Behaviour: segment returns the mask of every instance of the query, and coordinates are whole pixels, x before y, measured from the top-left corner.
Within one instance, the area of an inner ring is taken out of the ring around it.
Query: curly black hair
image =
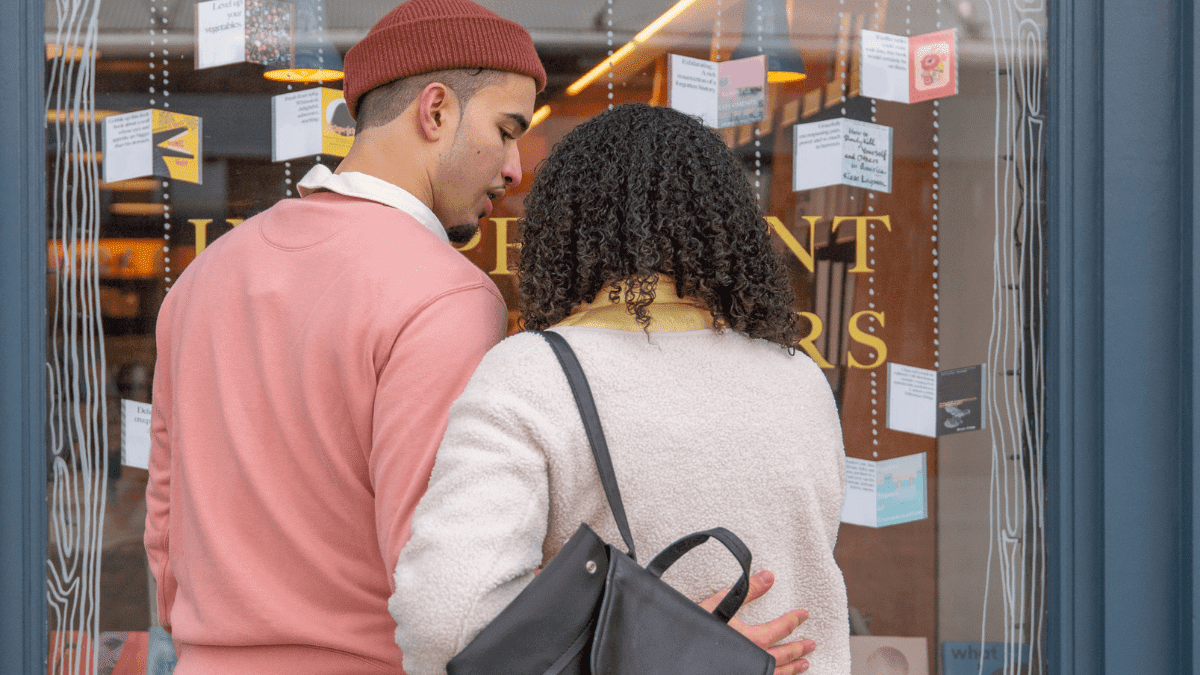
[[[659,274],[673,277],[678,295],[700,300],[710,311],[718,331],[727,328],[793,348],[800,336],[799,321],[792,308],[793,294],[784,263],[771,246],[769,231],[740,163],[718,135],[694,118],[672,109],[628,103],[614,108],[576,127],[559,142],[537,172],[525,203],[525,215],[520,223],[522,242],[518,281],[522,327],[541,330],[565,318],[577,304],[592,302],[606,288],[614,302],[622,296],[639,324],[648,330],[651,320],[649,309]]]

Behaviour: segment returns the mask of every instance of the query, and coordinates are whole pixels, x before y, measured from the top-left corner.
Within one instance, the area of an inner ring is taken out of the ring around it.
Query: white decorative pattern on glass
[[[98,642],[101,556],[108,469],[108,415],[106,397],[106,369],[100,312],[98,236],[100,223],[98,146],[94,83],[99,0],[58,0],[55,4],[57,26],[51,46],[46,93],[50,171],[48,222],[51,251],[57,247],[57,260],[52,263],[48,360],[48,439],[51,456],[48,514],[47,592],[51,666],[54,673],[75,674],[90,672],[98,657]]]
[[[1038,2],[1015,0],[985,0],[992,35],[996,92],[994,170],[995,183],[993,321],[988,354],[988,396],[992,454],[989,578],[998,564],[1006,645],[1029,645],[1028,664],[1014,647],[1006,650],[1004,674],[1046,672],[1043,656],[1046,569],[1044,496],[1044,305],[1045,283],[1044,235],[1046,228],[1044,202],[1044,164],[1045,112],[1042,107],[1042,77],[1045,59],[1044,11]]]

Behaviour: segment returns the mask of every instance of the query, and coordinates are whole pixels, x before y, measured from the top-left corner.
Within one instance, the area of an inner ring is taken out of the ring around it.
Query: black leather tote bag
[[[604,490],[628,553],[606,543],[584,523],[533,581],[447,665],[448,675],[770,675],[776,666],[772,656],[726,624],[743,603],[749,588],[751,553],[736,535],[721,527],[687,535],[662,551],[645,569],[637,564],[634,547],[599,418],[583,370],[568,343],[558,333],[542,332],[564,369],[581,414]],[[726,597],[711,614],[661,580],[661,574],[686,553],[711,538],[721,542],[739,561],[743,573]]]

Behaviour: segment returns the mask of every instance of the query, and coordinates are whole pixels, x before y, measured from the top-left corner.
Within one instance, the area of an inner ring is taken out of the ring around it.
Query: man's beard
[[[458,244],[466,244],[474,237],[479,230],[478,223],[469,223],[467,224],[454,225],[447,228],[447,236],[451,243]]]

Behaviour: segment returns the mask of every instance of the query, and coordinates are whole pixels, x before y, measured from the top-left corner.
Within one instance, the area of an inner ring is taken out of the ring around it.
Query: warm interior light
[[[263,76],[267,79],[275,81],[294,83],[310,83],[338,81],[344,79],[344,72],[330,69],[288,68],[263,72]]]
[[[112,203],[109,210],[116,215],[145,216],[162,215],[166,210],[165,204],[145,203]]]
[[[47,123],[54,124],[74,121],[76,115],[74,110],[67,110],[57,109],[47,111]],[[80,116],[84,122],[96,122],[114,115],[121,114],[117,111],[111,110],[95,110],[91,112]]]
[[[47,266],[50,273],[57,273],[67,264],[72,268],[78,269],[85,260],[97,266],[100,276],[126,278],[153,278],[162,272],[164,252],[161,239],[103,238],[92,244],[73,243],[69,247],[69,256],[64,250],[63,240],[52,240],[47,242]]]
[[[782,83],[797,82],[806,79],[806,74],[790,71],[770,71],[768,74],[768,83],[775,84]]]
[[[154,191],[160,185],[160,181],[152,178],[134,178],[110,183],[102,182],[100,186],[101,190],[127,192],[143,192]]]
[[[536,110],[530,121],[529,129],[531,129],[549,117],[551,112],[551,109],[549,105],[544,105]]]
[[[610,57],[607,58],[574,83],[567,87],[566,91],[568,95],[576,95],[588,86],[608,70],[613,67],[635,49],[636,43],[632,41],[622,47]]]
[[[85,56],[92,58],[98,57],[99,53],[94,49],[87,49],[73,45],[61,45],[54,43],[46,43],[46,59],[49,60],[61,57],[67,60],[78,61],[82,60]]]
[[[633,39],[592,69],[578,80],[566,88],[567,95],[576,95],[630,54],[637,46],[645,42],[694,3],[696,0],[680,0],[676,4],[641,31],[635,35]]]
[[[644,42],[660,30],[668,23],[675,18],[696,1],[694,0],[681,0],[635,36],[634,41],[640,43]]]

